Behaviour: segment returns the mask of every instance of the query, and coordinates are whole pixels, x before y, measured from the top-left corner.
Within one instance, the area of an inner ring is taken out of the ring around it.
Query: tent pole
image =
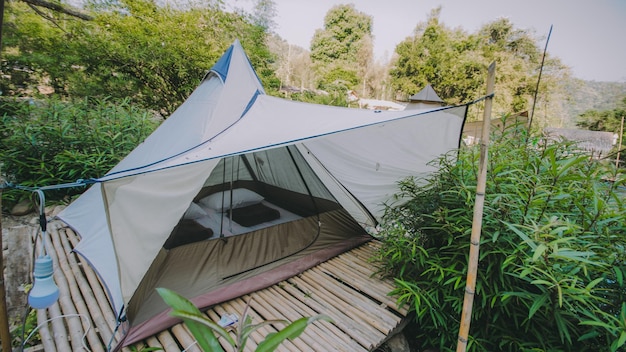
[[[493,61],[488,68],[487,87],[487,98],[485,101],[480,151],[479,170],[477,184],[470,244],[470,248],[468,264],[468,269],[462,313],[456,352],[462,352],[466,351],[468,340],[469,329],[471,321],[472,311],[479,257],[479,250],[486,183],[488,154],[489,134],[495,78],[495,69],[496,65]]]

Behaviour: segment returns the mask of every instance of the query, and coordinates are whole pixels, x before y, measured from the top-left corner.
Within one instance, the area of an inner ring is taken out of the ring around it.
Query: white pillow
[[[202,218],[206,216],[207,216],[207,214],[205,210],[197,204],[192,202],[186,211],[183,216],[184,219],[189,219],[194,220]]]
[[[250,190],[243,188],[232,189],[232,196],[233,200],[232,205],[232,209],[243,207],[260,203],[264,198],[260,195]],[[220,212],[231,208],[230,202],[231,194],[231,190],[227,190],[227,191],[215,193],[203,198],[199,201],[202,205]]]

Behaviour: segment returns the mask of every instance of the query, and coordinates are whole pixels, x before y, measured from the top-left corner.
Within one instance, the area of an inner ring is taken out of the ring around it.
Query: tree
[[[271,52],[276,53],[277,59],[273,64],[275,68],[275,74],[280,79],[281,87],[296,87],[302,89],[315,89],[315,74],[311,68],[312,64],[308,51],[296,45],[289,44],[277,35],[273,34],[268,37],[268,46]]]
[[[272,32],[276,26],[276,22],[274,20],[277,12],[276,5],[274,0],[256,0],[253,11],[252,18],[254,24],[262,28],[267,32]]]
[[[342,83],[349,89],[357,88],[359,81],[364,78],[372,61],[373,54],[372,45],[372,17],[355,9],[354,5],[336,5],[327,12],[324,21],[324,28],[316,31],[311,42],[311,60],[319,74],[321,78],[320,86],[338,83]],[[354,77],[358,77],[355,83]]]
[[[497,87],[507,93],[499,97],[499,103],[510,112],[518,112],[529,110],[532,96],[535,89],[541,58],[541,52],[530,32],[526,30],[516,29],[509,19],[501,18],[484,25],[478,32],[480,47],[479,49],[486,61],[496,61],[500,73]],[[544,90],[546,81],[544,79]]]
[[[435,8],[430,14],[426,22],[418,25],[415,30],[415,35],[400,43],[396,48],[398,57],[391,70],[392,84],[399,94],[406,99],[410,95],[416,93],[428,84],[432,85],[443,100],[451,104],[462,103],[479,96],[478,92],[482,86],[482,78],[486,69],[485,60],[477,55],[470,55],[478,48],[478,40],[460,30],[451,30],[438,20],[442,8]]]
[[[604,131],[620,133],[621,121],[622,117],[626,116],[626,96],[624,98],[616,109],[600,111],[596,110],[589,110],[580,115],[576,125],[580,127],[594,131]]]
[[[71,16],[84,20],[93,20],[92,16],[84,12],[66,4],[62,4],[41,0],[20,0],[26,3],[37,12],[47,17],[43,14],[36,8],[41,7]]]
[[[115,98],[131,97],[134,102],[157,111],[167,116],[188,96],[223,52],[236,38],[240,39],[267,90],[277,89],[279,84],[270,65],[273,59],[265,43],[265,30],[248,22],[246,18],[238,14],[228,13],[212,2],[199,3],[183,7],[160,5],[151,0],[122,0],[114,3],[99,3],[93,5],[94,20],[88,22],[64,21],[56,26],[34,14],[21,3],[12,3],[9,13],[10,33],[4,53],[3,65],[11,75],[11,86],[2,89],[17,95],[31,95],[44,81],[57,94],[64,96],[111,96]]]
[[[483,26],[477,33],[469,34],[459,29],[449,29],[439,19],[441,8],[432,10],[427,20],[417,25],[413,36],[400,43],[396,48],[397,58],[390,72],[391,82],[399,97],[405,98],[417,92],[427,84],[431,84],[443,100],[450,104],[465,103],[483,95],[483,82],[488,65],[493,61],[497,62],[499,74],[496,79],[494,110],[505,113],[512,112],[522,112],[530,108],[540,66],[541,53],[531,32],[527,30],[516,29],[508,19],[498,19]],[[561,92],[553,90],[567,71],[558,59],[547,57],[540,89],[539,106],[544,109],[545,115],[544,121],[558,116],[551,117],[548,113],[557,114],[563,111],[554,106],[545,92],[551,91],[555,95]]]

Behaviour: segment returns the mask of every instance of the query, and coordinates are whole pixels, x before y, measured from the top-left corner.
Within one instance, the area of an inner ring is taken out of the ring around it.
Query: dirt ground
[[[30,282],[30,272],[32,269],[32,234],[36,233],[37,225],[37,218],[34,213],[20,217],[2,214],[2,230],[3,270],[6,299],[9,322],[11,325],[21,320],[26,302],[25,286]]]

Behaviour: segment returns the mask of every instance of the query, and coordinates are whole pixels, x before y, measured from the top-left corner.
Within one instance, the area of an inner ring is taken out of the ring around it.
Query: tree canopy
[[[580,115],[577,122],[577,126],[594,131],[604,131],[620,133],[621,119],[626,116],[626,97],[624,97],[617,108],[609,110],[589,110]]]
[[[486,24],[476,34],[469,34],[460,29],[451,29],[439,20],[441,7],[432,11],[426,21],[417,25],[413,36],[409,37],[397,46],[396,51],[398,56],[391,70],[392,84],[400,98],[416,93],[427,84],[431,84],[443,100],[450,104],[456,104],[468,102],[484,94],[484,80],[487,66],[494,60],[498,66],[494,110],[501,112],[521,112],[529,109],[531,105],[541,61],[542,53],[537,44],[537,40],[529,30],[516,29],[510,20],[502,18]],[[546,91],[547,87],[554,87],[555,79],[565,69],[557,59],[546,60],[546,64],[550,69],[550,73],[543,78],[542,91]]]
[[[311,60],[320,76],[322,86],[339,82],[343,82],[347,88],[352,89],[359,84],[373,59],[372,30],[373,21],[372,17],[359,11],[352,5],[337,5],[329,10],[324,19],[324,28],[316,31],[311,42]]]
[[[269,65],[273,59],[265,43],[266,33],[264,28],[252,24],[243,15],[227,12],[211,1],[200,2],[183,8],[170,5],[159,5],[153,0],[122,0],[114,3],[100,3],[92,7],[93,21],[61,20],[49,21],[35,13],[22,2],[11,2],[5,22],[8,34],[3,53],[3,71],[9,74],[12,79],[3,83],[2,90],[15,95],[36,95],[42,91],[42,81],[56,94],[69,97],[95,96],[130,97],[135,103],[155,110],[167,116],[190,94],[203,76],[229,45],[238,37],[246,49],[260,77],[269,90],[278,86]],[[47,17],[58,18],[59,14],[51,13]]]

